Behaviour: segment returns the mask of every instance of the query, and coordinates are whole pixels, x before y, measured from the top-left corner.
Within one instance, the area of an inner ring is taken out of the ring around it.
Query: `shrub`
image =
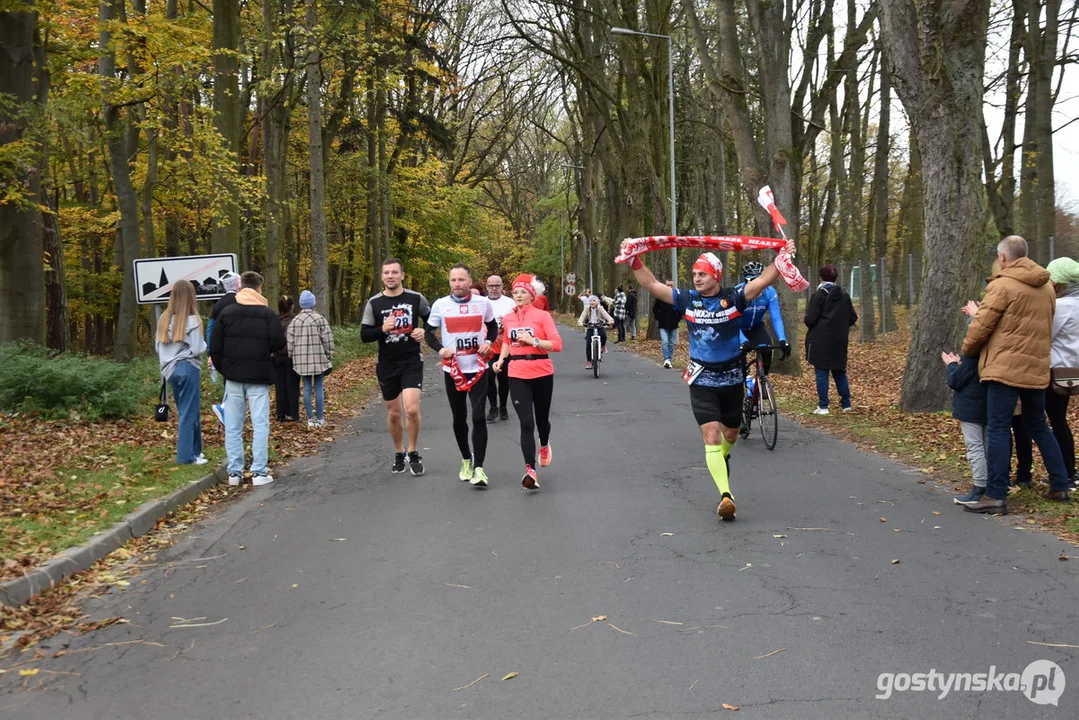
[[[62,354],[52,358],[46,348],[17,341],[0,347],[0,410],[33,413],[49,418],[69,417],[74,412],[86,420],[124,417],[134,414],[147,398],[147,381],[142,363],[124,364],[105,359],[74,354]]]

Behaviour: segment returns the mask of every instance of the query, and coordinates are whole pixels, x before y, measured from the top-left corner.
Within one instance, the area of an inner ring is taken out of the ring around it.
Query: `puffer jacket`
[[[1049,281],[1049,272],[1028,258],[1021,258],[991,279],[980,307],[969,325],[962,347],[962,355],[979,355],[979,375],[982,382],[995,381],[1021,389],[1040,389],[1048,386],[1050,378],[1050,354],[1053,320],[1056,305],[1054,287]]]

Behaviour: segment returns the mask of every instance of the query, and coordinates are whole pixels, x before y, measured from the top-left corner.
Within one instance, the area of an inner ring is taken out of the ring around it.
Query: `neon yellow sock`
[[[729,457],[732,448],[734,443],[727,440],[725,436],[721,434],[721,443],[719,447],[722,449],[723,455],[725,457]]]
[[[729,479],[726,464],[726,457],[723,445],[705,445],[706,462],[713,479],[721,495],[724,493],[730,494]]]

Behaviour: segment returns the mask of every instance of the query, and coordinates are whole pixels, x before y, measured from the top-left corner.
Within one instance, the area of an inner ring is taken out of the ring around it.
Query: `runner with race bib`
[[[453,418],[453,430],[463,458],[459,479],[478,487],[487,487],[488,478],[483,468],[488,438],[484,409],[487,393],[488,374],[487,357],[499,331],[492,307],[487,298],[473,292],[471,272],[467,265],[457,263],[449,272],[450,295],[435,300],[426,324],[426,338],[428,345],[442,357],[446,391]],[[472,409],[472,448],[469,447],[468,419],[469,404]],[[436,329],[440,331],[441,339],[435,334]]]

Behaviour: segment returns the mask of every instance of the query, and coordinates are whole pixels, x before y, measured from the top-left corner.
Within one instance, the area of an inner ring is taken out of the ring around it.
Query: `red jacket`
[[[502,322],[505,341],[510,343],[510,359],[508,376],[512,378],[531,379],[554,374],[554,367],[546,351],[531,345],[519,345],[515,338],[517,330],[526,329],[537,339],[550,341],[553,345],[552,352],[560,352],[562,348],[562,340],[550,313],[537,308],[532,304],[517,307],[511,312],[504,316]],[[543,359],[533,359],[538,355],[543,355]]]

